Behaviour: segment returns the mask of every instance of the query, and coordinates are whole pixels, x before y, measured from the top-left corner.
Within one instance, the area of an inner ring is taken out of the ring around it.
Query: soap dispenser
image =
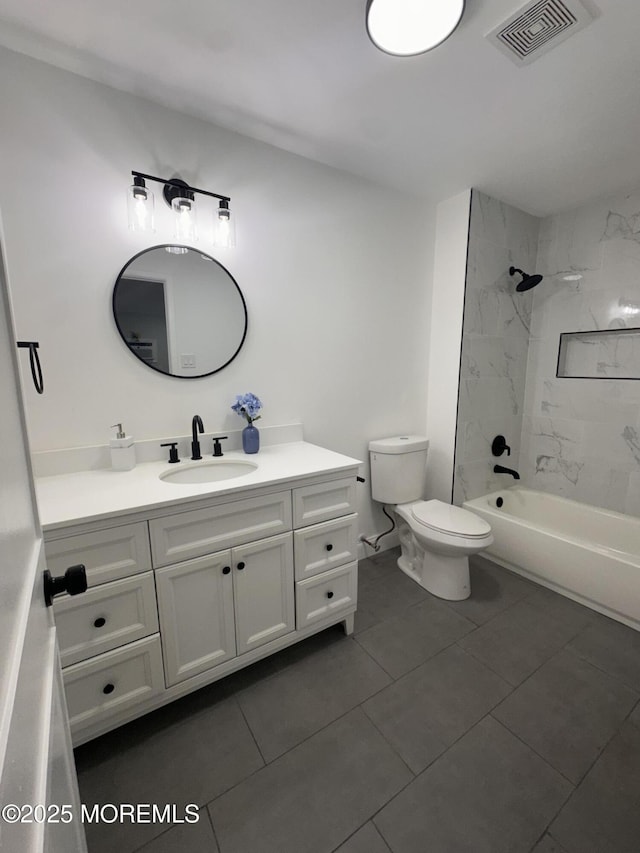
[[[119,423],[111,426],[117,429],[116,437],[110,440],[111,461],[113,470],[122,471],[127,471],[133,469],[136,463],[134,441],[133,437],[126,435],[120,423]]]

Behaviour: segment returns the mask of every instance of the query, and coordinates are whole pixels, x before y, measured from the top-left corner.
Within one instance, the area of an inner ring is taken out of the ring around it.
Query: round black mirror
[[[197,378],[213,374],[228,365],[240,351],[247,333],[247,313],[245,300],[237,283],[225,267],[213,258],[192,247],[169,245],[159,245],[143,251],[131,258],[118,275],[113,292],[113,312],[118,331],[130,351],[142,362],[158,372],[182,378]]]

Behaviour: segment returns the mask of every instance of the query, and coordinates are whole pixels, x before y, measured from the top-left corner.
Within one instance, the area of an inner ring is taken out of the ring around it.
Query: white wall
[[[425,203],[10,52],[1,49],[0,204],[5,225],[7,259],[19,338],[40,340],[47,389],[41,398],[25,380],[30,437],[33,451],[107,443],[110,424],[121,422],[136,439],[186,434],[193,414],[200,413],[209,432],[242,426],[230,408],[236,394],[251,391],[263,398],[263,425],[303,421],[307,440],[364,459],[369,438],[424,429],[433,231],[433,211]],[[111,294],[116,275],[132,254],[172,238],[157,197],[158,232],[151,237],[128,232],[125,196],[131,169],[171,177],[177,172],[193,185],[230,195],[238,218],[236,250],[214,250],[201,240],[197,245],[220,260],[238,281],[248,304],[249,328],[246,344],[232,365],[215,376],[189,381],[164,377],[140,364],[121,342],[111,315]],[[362,530],[369,532],[383,523],[363,494]]]
[[[471,194],[471,189],[438,204],[437,217],[428,381],[429,393],[427,419],[427,432],[430,442],[427,466],[426,498],[451,502],[454,472],[454,457],[460,361]]]

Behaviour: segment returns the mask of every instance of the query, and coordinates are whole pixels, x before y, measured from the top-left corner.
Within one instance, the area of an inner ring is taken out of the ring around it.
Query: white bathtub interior
[[[494,542],[486,552],[488,557],[516,572],[640,631],[640,519],[526,488],[517,487],[498,491],[465,502],[464,507],[484,518],[492,527]]]

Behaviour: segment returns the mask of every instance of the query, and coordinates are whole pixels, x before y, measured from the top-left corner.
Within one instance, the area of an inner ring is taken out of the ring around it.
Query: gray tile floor
[[[347,639],[337,626],[76,750],[82,800],[86,803],[197,803],[201,810],[198,824],[107,824],[87,826],[90,853],[390,853],[636,853],[640,848],[640,634],[479,558],[472,560],[472,598],[449,604],[433,597],[399,572],[394,550],[361,562],[356,635]]]

